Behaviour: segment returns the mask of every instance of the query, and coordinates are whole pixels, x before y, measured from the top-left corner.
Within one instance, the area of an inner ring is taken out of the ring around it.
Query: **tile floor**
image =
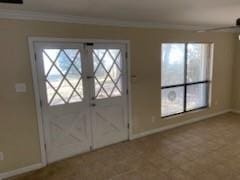
[[[183,180],[235,180],[240,179],[240,115],[230,113],[216,117],[207,120],[149,136],[129,142],[121,143],[71,158],[52,164],[42,169],[13,178],[10,180],[102,180]]]

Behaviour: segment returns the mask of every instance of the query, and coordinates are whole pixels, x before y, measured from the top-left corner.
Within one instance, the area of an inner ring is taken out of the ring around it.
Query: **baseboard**
[[[130,138],[130,140],[138,139],[139,138],[153,134],[157,133],[171,129],[185,125],[189,124],[203,120],[220,115],[230,112],[236,112],[230,109],[227,110],[224,110],[219,112],[210,114],[208,115],[195,118],[182,122],[174,124],[167,126],[162,127],[155,129],[147,131],[133,135]],[[240,111],[239,112],[240,114]]]
[[[232,109],[231,112],[235,113],[240,114],[240,110]]]
[[[45,166],[41,163],[36,163],[38,164],[35,164],[21,168],[11,171],[3,173],[0,174],[0,180],[2,180],[6,178],[12,177],[18,175],[28,172],[39,169]]]

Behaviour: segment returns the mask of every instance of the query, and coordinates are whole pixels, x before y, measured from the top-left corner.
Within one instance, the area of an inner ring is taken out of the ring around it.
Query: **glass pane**
[[[58,91],[60,95],[64,98],[65,102],[68,102],[68,100],[73,92],[73,89],[70,85],[66,80],[64,80],[61,86]]]
[[[97,71],[96,69],[95,75],[100,83],[104,83],[105,78],[106,80],[107,74],[107,73],[104,69],[102,65],[100,65],[99,67],[98,65]]]
[[[57,68],[53,67],[52,68],[49,73],[47,77],[48,82],[56,89],[58,88],[63,79],[63,77],[59,71],[58,72]]]
[[[116,65],[121,69],[122,68],[122,64],[121,57],[119,54],[115,61]]]
[[[83,84],[82,80],[80,80],[78,86],[77,86],[75,91],[80,95],[80,99],[83,99],[84,95],[83,88]]]
[[[121,91],[122,93],[122,79],[120,78],[117,84],[117,89]]]
[[[109,51],[111,55],[115,60],[116,58],[119,54],[120,50],[118,49],[110,49]]]
[[[43,53],[43,57],[44,67],[44,73],[46,76],[49,72],[49,71],[53,64],[51,60],[49,58],[45,53]]]
[[[83,90],[82,79],[81,58],[80,53],[78,49],[45,49],[43,52],[43,58],[45,75],[47,76],[45,80],[46,82],[46,90],[48,102],[51,106],[55,105],[59,105],[67,103],[80,102],[83,98]]]
[[[191,85],[187,86],[187,110],[191,110],[202,107],[207,106],[208,102],[207,103],[208,89],[208,84],[206,83],[201,84]]]
[[[179,84],[183,84],[184,82],[184,60],[185,48],[185,44],[162,44],[162,52],[161,75],[161,81],[162,81],[161,85],[164,86],[174,85]]]
[[[174,88],[162,89],[161,94],[161,114],[162,116],[166,116],[183,112],[184,110],[184,87],[178,87]]]
[[[61,52],[57,59],[56,64],[56,65],[60,71],[64,74],[67,72],[70,67],[71,63],[71,61],[67,55],[66,57],[66,55],[62,50]]]
[[[101,49],[94,49],[93,54],[93,61],[95,73],[94,75],[95,79],[94,81],[95,85],[94,84],[95,90],[95,96],[97,99],[101,99],[111,97],[119,96],[121,95],[122,87],[121,82],[122,84],[122,66],[121,68],[122,62],[121,53],[120,49],[107,49],[109,50]]]
[[[64,49],[64,51],[68,57],[69,57],[71,61],[74,61],[76,57],[79,50],[77,49]]]
[[[79,52],[74,62],[74,64],[77,69],[81,74],[82,72],[81,58],[80,54]]]
[[[70,82],[73,87],[77,87],[76,86],[78,82],[81,77],[81,75],[76,69],[74,66],[72,66],[69,71],[66,77],[67,77],[68,81]]]
[[[52,101],[50,105],[53,106],[57,105],[61,105],[65,103],[62,99],[58,94],[56,94]]]
[[[106,49],[96,49],[92,52],[94,53],[94,57],[98,59],[100,62],[101,60],[104,56],[106,53]],[[96,69],[96,66],[94,66],[94,69]],[[96,59],[95,60],[96,62]]]
[[[114,89],[113,89],[111,97],[112,95],[112,97],[119,96],[121,95],[121,92],[116,88]]]
[[[81,97],[75,92],[74,92],[69,102],[69,103],[73,103],[80,102],[81,101]]]
[[[210,65],[209,61],[210,61],[209,57],[210,49],[211,44],[188,44],[187,49],[188,49],[187,60],[187,82],[196,82],[200,81],[209,80],[209,71],[208,69]]]
[[[112,67],[114,60],[112,56],[110,55],[109,50],[105,55],[103,59],[102,58],[102,63],[104,66],[107,72],[108,71],[109,72],[111,67]]]
[[[47,96],[48,102],[49,104],[51,100],[55,93],[55,90],[49,85],[50,84],[46,82],[46,86]]]
[[[108,96],[103,89],[101,89],[97,96],[97,99],[101,99],[109,97]]]
[[[51,61],[55,61],[60,51],[60,49],[44,49],[45,54],[49,57]]]
[[[103,86],[103,87],[107,93],[109,97],[110,95],[111,97],[111,93],[115,86],[113,82],[109,76],[108,77],[105,82]]]
[[[111,77],[115,83],[118,81],[120,74],[121,76],[121,71],[120,70],[116,64],[115,63],[112,67],[111,71],[109,73]]]

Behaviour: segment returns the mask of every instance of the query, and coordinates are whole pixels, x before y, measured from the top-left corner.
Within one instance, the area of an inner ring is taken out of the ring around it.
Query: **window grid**
[[[188,54],[188,44],[202,44],[200,43],[184,43],[185,47],[184,58],[184,83],[182,84],[173,85],[165,86],[161,86],[161,90],[166,89],[168,89],[178,87],[183,87],[184,89],[183,95],[184,97],[184,104],[183,111],[178,113],[174,113],[169,115],[162,116],[160,117],[165,118],[182,114],[188,112],[204,109],[209,107],[209,93],[210,85],[211,81],[210,80],[200,81],[189,83],[187,83],[187,72],[188,64],[187,66]],[[191,109],[192,110],[187,110],[187,87],[192,85],[196,85],[198,84],[206,84],[206,102],[207,102],[205,106],[203,106]],[[210,42],[209,44],[211,44]]]

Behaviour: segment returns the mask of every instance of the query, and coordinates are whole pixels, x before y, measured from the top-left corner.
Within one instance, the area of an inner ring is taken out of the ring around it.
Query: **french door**
[[[36,62],[40,94],[45,137],[47,158],[48,162],[52,162],[84,152],[128,139],[128,124],[127,83],[126,58],[125,60],[126,47],[124,44],[94,43],[49,43],[39,42],[34,44],[36,56]]]

